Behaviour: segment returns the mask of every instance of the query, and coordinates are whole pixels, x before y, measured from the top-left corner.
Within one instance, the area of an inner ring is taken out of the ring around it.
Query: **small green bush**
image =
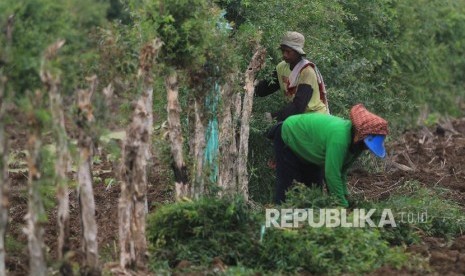
[[[390,249],[387,242],[382,239],[378,230],[369,228],[345,228],[341,227],[329,228],[324,227],[318,228],[313,228],[308,226],[295,230],[272,229],[265,236],[261,256],[260,263],[269,269],[291,272],[291,271],[304,270],[313,273],[337,274],[346,273],[358,273],[371,271],[385,264],[400,267],[408,258],[398,249]]]
[[[290,188],[286,194],[286,201],[283,205],[283,207],[294,208],[327,208],[336,207],[340,205],[339,200],[337,197],[325,194],[321,188],[310,188],[301,183],[296,183]]]
[[[398,248],[391,249],[386,241],[382,239],[378,230],[371,228],[314,228],[307,226],[291,229],[267,228],[260,241],[260,230],[265,218],[264,212],[251,209],[242,199],[216,199],[204,198],[193,202],[180,202],[162,206],[154,213],[149,216],[147,231],[152,253],[153,260],[150,266],[155,269],[169,270],[182,260],[186,260],[196,265],[208,266],[215,257],[219,257],[226,265],[242,267],[246,269],[262,270],[272,273],[295,273],[303,271],[332,274],[369,272],[385,264],[400,267],[408,257]],[[322,205],[324,201],[318,201],[319,194],[313,190],[304,192],[308,194],[314,193],[312,206]],[[296,202],[291,191],[289,198],[290,202]]]
[[[243,201],[239,198],[233,200],[204,198],[194,202],[181,202],[163,206],[148,218],[148,238],[151,244],[155,259],[167,260],[171,266],[182,260],[188,260],[197,264],[209,264],[214,257],[218,257],[228,264],[234,264],[245,259],[258,255],[259,251],[259,231],[260,227],[257,217]]]

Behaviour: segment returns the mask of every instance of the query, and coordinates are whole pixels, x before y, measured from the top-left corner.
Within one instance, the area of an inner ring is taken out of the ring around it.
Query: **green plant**
[[[383,228],[381,232],[384,239],[395,245],[415,243],[419,241],[420,236],[431,236],[442,237],[448,239],[461,235],[465,230],[465,217],[463,213],[463,209],[457,204],[449,200],[442,198],[440,190],[430,189],[422,186],[417,181],[406,182],[396,193],[386,200],[373,202],[361,200],[356,203],[357,208],[377,209],[372,218],[379,221],[383,209],[391,209],[397,224],[396,227]]]
[[[328,208],[335,208],[339,206],[339,200],[337,197],[325,194],[322,189],[318,187],[310,188],[301,183],[298,183],[293,185],[286,194],[286,202],[281,206],[284,208],[309,208],[313,209]]]
[[[258,221],[242,199],[238,198],[232,200],[204,198],[194,202],[180,202],[173,204],[164,205],[148,218],[147,233],[154,259],[163,259],[168,261],[171,267],[181,260],[188,260],[198,264],[209,264],[214,257],[219,257],[227,264],[234,264],[258,253],[258,234],[259,226]]]
[[[376,229],[362,228],[341,228],[343,227],[329,228],[324,227],[318,228],[307,227],[297,229],[285,230],[275,229],[268,231],[264,238],[263,247],[261,254],[260,265],[269,269],[291,272],[298,270],[319,274],[334,274],[353,273],[357,274],[373,270],[385,264],[399,267],[406,261],[407,257],[401,249],[389,248],[388,244],[381,237],[380,233]]]
[[[190,261],[193,265],[207,266],[216,256],[229,266],[238,266],[236,270],[259,269],[271,274],[304,272],[334,274],[367,272],[386,264],[398,267],[405,263],[407,257],[400,248],[390,248],[377,229],[369,228],[315,228],[307,226],[291,229],[268,228],[265,232],[263,239],[259,242],[259,232],[264,216],[262,208],[254,211],[240,199],[210,199],[204,198],[198,201],[177,203],[162,206],[149,216],[147,231],[153,258],[150,266],[156,271],[165,271],[182,260]],[[162,262],[155,260],[167,260]]]
[[[53,73],[61,76],[62,92],[67,93],[73,91],[89,72],[96,57],[92,41],[87,34],[96,27],[105,24],[105,11],[107,6],[104,2],[91,0],[76,1],[66,0],[58,2],[47,0],[32,0],[22,1],[5,0],[0,3],[0,25],[4,26],[9,16],[14,14],[14,21],[10,54],[1,62],[5,64],[9,84],[16,98],[24,96],[26,90],[33,90],[41,86],[40,82],[39,71],[41,63],[41,55],[49,45],[60,39],[65,39],[66,42],[56,62],[60,66],[55,69]],[[0,35],[0,60],[3,56],[5,38]]]

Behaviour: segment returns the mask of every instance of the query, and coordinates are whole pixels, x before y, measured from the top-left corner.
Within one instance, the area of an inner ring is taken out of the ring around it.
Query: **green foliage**
[[[276,181],[275,176],[275,170],[267,166],[267,164],[270,160],[274,160],[274,151],[272,141],[266,138],[265,134],[268,129],[272,127],[272,123],[267,122],[265,119],[265,112],[269,112],[274,108],[278,108],[280,105],[280,101],[275,99],[283,97],[283,96],[277,93],[276,94],[263,98],[255,98],[253,108],[254,114],[250,122],[248,168],[250,175],[249,188],[249,192],[253,200],[262,203],[272,202],[273,198]]]
[[[24,244],[17,240],[13,237],[7,234],[6,236],[5,234],[5,251],[10,253],[11,254],[18,253],[24,250],[25,246]]]
[[[231,19],[237,21],[237,35],[263,32],[263,43],[268,49],[270,59],[262,77],[270,76],[270,72],[281,59],[277,47],[284,32],[290,30],[298,31],[306,35],[306,47],[307,57],[318,65],[326,81],[331,108],[333,114],[347,116],[349,107],[358,102],[362,102],[370,109],[390,120],[395,128],[411,122],[417,114],[416,106],[426,104],[434,110],[443,113],[459,114],[457,102],[464,100],[463,79],[457,76],[463,73],[463,52],[465,19],[464,15],[465,4],[455,1],[414,1],[378,0],[369,2],[361,1],[318,1],[304,2],[295,0],[285,1],[218,1],[228,12]]]
[[[147,228],[148,238],[151,244],[154,259],[168,260],[171,266],[181,260],[188,260],[196,263],[209,264],[214,257],[218,257],[229,264],[234,264],[243,259],[258,253],[258,232],[259,226],[249,207],[240,199],[229,200],[211,199],[205,198],[195,202],[181,202],[163,206],[148,218]]]
[[[323,208],[337,208],[340,204],[339,200],[337,197],[325,194],[321,188],[310,188],[301,183],[295,183],[289,190],[286,194],[286,202],[281,206],[284,208],[314,208],[318,209]]]
[[[212,31],[215,27],[216,22],[212,20],[206,20],[208,11],[206,0],[196,0],[194,1],[180,0],[175,1],[158,1],[157,3],[160,7],[159,13],[160,19],[159,26],[157,31],[165,44],[163,50],[163,57],[168,63],[181,68],[191,66],[196,67],[203,65],[206,61],[205,50],[209,45],[207,44],[213,42],[211,39]]]
[[[66,43],[62,50],[59,58],[56,62],[60,64],[59,71],[62,78],[63,92],[73,91],[87,73],[96,54],[92,50],[92,44],[87,35],[94,28],[104,23],[104,13],[106,5],[101,2],[93,0],[75,1],[68,0],[60,1],[41,0],[21,1],[6,0],[0,2],[0,25],[4,26],[8,16],[14,15],[13,33],[10,52],[5,61],[6,67],[5,73],[9,79],[16,97],[22,96],[26,90],[33,90],[40,86],[39,69],[42,54],[49,45],[59,39],[65,39]],[[5,56],[1,53],[7,50],[1,46],[0,51],[0,57]],[[2,37],[1,41],[3,46],[6,38]]]
[[[298,268],[305,271],[318,274],[324,274],[361,273],[371,271],[385,264],[389,264],[393,266],[400,266],[406,261],[406,257],[400,250],[390,249],[386,241],[382,239],[377,229],[359,228],[344,228],[340,227],[332,228],[313,228],[308,226],[294,230],[289,230],[273,229],[267,232],[264,239],[264,247],[260,261],[269,269],[291,272]]]
[[[51,152],[45,148],[40,149],[39,165],[39,169],[41,172],[41,177],[37,184],[39,188],[43,204],[46,211],[50,210],[54,208],[56,204],[56,187],[54,184],[55,172],[55,168],[56,154]],[[43,222],[48,221],[45,216]]]
[[[442,197],[443,191],[439,190],[433,190],[423,187],[417,182],[406,182],[403,187],[387,200],[378,202],[368,202],[360,201],[356,204],[358,208],[364,208],[369,209],[373,208],[377,210],[373,216],[373,220],[378,220],[381,216],[382,209],[391,209],[394,215],[398,227],[383,228],[382,236],[392,244],[398,245],[403,243],[408,244],[414,243],[418,241],[420,236],[432,236],[450,239],[462,234],[465,232],[465,216],[462,208],[457,204]]]
[[[121,21],[121,23],[126,25],[131,23],[130,15],[128,11],[125,7],[122,2],[122,0],[110,0],[109,2],[110,6],[107,11],[107,15],[106,15],[108,20],[117,20]]]
[[[240,276],[238,275],[245,276],[262,275],[266,275],[264,271],[265,270],[253,268],[255,269],[245,267],[240,265],[239,266],[229,267],[222,273],[222,275],[227,276]]]
[[[210,66],[227,67],[222,65],[221,61],[225,62],[230,52],[224,50],[232,47],[225,43],[218,43],[227,39],[228,32],[224,27],[227,23],[223,18],[221,10],[208,0],[197,0],[193,1],[181,0],[170,1],[160,0],[155,1],[128,1],[128,7],[131,12],[133,23],[134,33],[146,40],[148,36],[160,38],[164,44],[160,54],[160,59],[165,66],[169,66],[192,73],[209,69],[204,67],[210,63]],[[213,73],[210,69],[209,73]]]
[[[387,242],[382,239],[377,229],[365,228],[313,228],[308,226],[294,229],[282,229],[268,228],[261,242],[259,242],[259,232],[264,216],[263,211],[253,211],[240,199],[204,199],[193,202],[183,202],[162,206],[149,216],[147,231],[153,257],[152,267],[158,271],[167,270],[181,260],[186,260],[198,265],[207,265],[217,256],[229,266],[238,266],[237,270],[259,269],[275,274],[279,272],[294,273],[301,271],[332,274],[367,272],[386,264],[398,267],[405,263],[407,256],[398,249],[390,249]],[[314,192],[314,206],[322,203]],[[156,262],[155,260],[167,260],[167,263]],[[293,200],[292,192],[289,200]],[[311,190],[305,194],[312,194]]]
[[[404,189],[405,191],[400,191],[398,195],[389,199],[385,204],[388,206],[396,206],[395,210],[399,213],[402,212],[411,212],[415,214],[425,213],[427,218],[425,223],[420,223],[416,226],[422,230],[424,235],[451,238],[464,233],[465,231],[465,216],[462,209],[458,204],[446,199],[440,195],[443,193],[439,190],[431,190],[421,186],[415,182],[406,182]]]

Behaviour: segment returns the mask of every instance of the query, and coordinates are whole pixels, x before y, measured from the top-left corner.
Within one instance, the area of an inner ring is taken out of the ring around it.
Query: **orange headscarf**
[[[363,104],[357,104],[351,108],[350,113],[350,118],[355,129],[354,143],[361,141],[369,135],[388,135],[388,122],[382,118],[370,112],[365,108]]]

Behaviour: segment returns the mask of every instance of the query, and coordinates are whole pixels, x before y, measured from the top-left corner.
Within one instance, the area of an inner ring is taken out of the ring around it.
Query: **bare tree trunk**
[[[141,97],[137,102],[135,108],[132,121],[128,128],[125,143],[123,149],[123,162],[121,172],[122,179],[121,190],[121,196],[119,202],[119,219],[120,265],[123,270],[129,267],[135,269],[141,269],[146,270],[147,266],[147,244],[145,235],[147,196],[147,162],[150,158],[150,145],[153,121],[152,103],[153,99],[153,92],[151,75],[153,62],[155,56],[161,46],[161,40],[155,40],[152,44],[147,44],[141,51],[140,67],[138,76],[141,77],[143,93]]]
[[[52,75],[46,68],[47,63],[54,58],[58,50],[64,45],[64,40],[60,40],[50,46],[46,51],[45,57],[42,63],[40,75],[43,83],[49,93],[50,103],[50,108],[53,120],[53,127],[57,141],[57,161],[55,162],[56,184],[58,205],[57,210],[57,221],[59,229],[58,242],[58,259],[62,260],[64,256],[69,249],[69,197],[67,181],[67,174],[69,170],[70,164],[68,146],[68,138],[66,133],[64,116],[62,100],[59,91],[60,80]]]
[[[183,155],[183,140],[180,119],[181,110],[178,97],[178,84],[176,72],[173,72],[165,78],[165,84],[167,92],[168,129],[169,137],[171,145],[171,151],[174,161],[173,167],[175,179],[176,200],[178,200],[183,197],[190,197],[190,185],[188,181],[188,174]]]
[[[5,262],[5,235],[8,223],[8,210],[9,204],[8,200],[9,192],[8,165],[8,140],[5,136],[4,121],[5,117],[4,106],[4,95],[6,79],[0,72],[0,275],[6,275]]]
[[[233,166],[233,177],[234,192],[237,193],[239,192],[239,179],[238,175],[239,167],[237,164],[239,156],[238,157],[239,151],[239,147],[241,138],[240,133],[241,125],[242,103],[242,98],[241,93],[235,93],[233,96],[233,126],[232,124],[233,137],[234,139],[232,140],[231,149],[234,154],[235,158],[235,166]]]
[[[34,110],[28,110],[28,139],[27,144],[28,156],[27,160],[28,164],[28,212],[24,218],[27,222],[27,226],[24,230],[28,238],[28,244],[30,259],[30,271],[31,275],[46,275],[45,252],[43,238],[44,231],[41,220],[44,215],[44,209],[39,188],[41,175],[40,162],[41,136],[41,125],[37,118],[35,117]],[[35,92],[36,99],[30,101],[36,103],[41,101],[42,96],[40,91]]]
[[[233,119],[233,115],[232,108],[234,103],[233,98],[233,94],[232,83],[224,83],[221,93],[222,95],[222,105],[223,109],[219,121],[220,128],[219,137],[220,144],[219,145],[219,185],[222,189],[220,196],[227,194],[231,194],[236,192],[235,186],[236,182],[236,175],[235,171],[237,156],[235,121]]]
[[[193,155],[194,162],[195,180],[192,186],[192,191],[191,193],[192,197],[197,198],[204,193],[204,170],[203,163],[204,165],[205,139],[205,128],[203,123],[202,114],[202,104],[197,97],[194,101],[195,124],[194,141],[193,145],[194,149],[194,157]]]
[[[8,139],[5,135],[5,114],[6,85],[7,79],[0,69],[0,275],[6,275],[5,259],[6,255],[5,246],[5,235],[7,230],[8,224],[9,192],[10,186],[8,175]],[[6,62],[10,59],[9,54],[11,46],[14,18],[13,14],[8,17],[6,25],[6,46],[3,52],[3,56],[0,56],[0,61]]]
[[[150,136],[148,128],[147,112],[144,101],[148,100],[146,94],[137,103],[132,122],[127,131],[127,136],[123,150],[123,158],[121,195],[119,203],[120,231],[119,229],[120,246],[121,250],[120,255],[120,264],[122,268],[130,268],[134,269],[146,267],[147,247],[145,237],[145,203],[147,188],[147,174],[146,169],[147,161],[146,150],[149,148],[143,145],[148,143]]]
[[[85,269],[89,269],[93,272],[99,271],[98,256],[97,227],[95,213],[95,205],[92,181],[92,167],[93,145],[92,137],[90,135],[90,129],[91,125],[94,120],[93,109],[91,102],[91,98],[96,86],[96,75],[88,79],[90,83],[90,88],[86,90],[78,90],[78,115],[77,122],[79,134],[78,135],[78,144],[80,160],[78,170],[78,186],[79,202],[81,214],[82,232],[82,248],[86,255],[85,264]]]
[[[248,192],[248,173],[247,169],[248,151],[249,127],[249,123],[252,110],[254,91],[254,87],[255,75],[259,69],[264,65],[266,50],[261,47],[254,54],[246,72],[245,73],[245,87],[244,85],[245,92],[242,109],[241,124],[238,167],[238,182],[240,191],[243,195],[245,200],[248,200],[249,193]]]

